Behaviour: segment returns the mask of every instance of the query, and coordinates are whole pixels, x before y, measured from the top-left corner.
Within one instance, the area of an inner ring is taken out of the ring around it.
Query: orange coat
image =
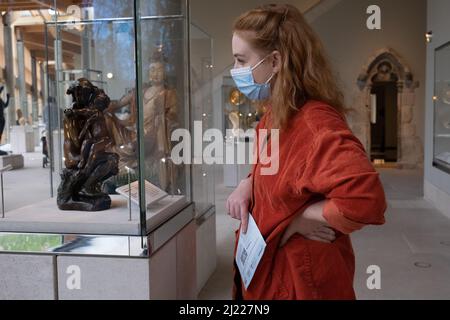
[[[353,284],[355,265],[355,259],[349,234],[367,225],[384,225],[384,214],[387,208],[384,191],[378,175],[359,140],[354,136],[343,118],[334,108],[317,101],[308,101],[293,118],[289,128],[280,132],[279,143],[279,172],[275,175],[261,175],[261,164],[253,165],[254,191],[254,206],[252,214],[267,244],[266,250],[247,291],[243,285],[236,265],[234,265],[235,277],[233,295],[235,299],[263,300],[280,299],[355,299]],[[327,199],[324,211],[324,217],[336,232],[337,238],[335,242],[330,244],[309,240],[299,235],[293,236],[284,247],[278,248],[282,235],[297,213],[301,212],[313,203]],[[261,121],[257,128],[265,128],[267,114]],[[271,150],[270,139],[266,149]],[[237,230],[236,241],[240,237]]]

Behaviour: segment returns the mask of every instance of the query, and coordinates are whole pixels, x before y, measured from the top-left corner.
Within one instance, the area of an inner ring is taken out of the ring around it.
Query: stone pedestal
[[[197,264],[196,258],[197,254],[196,249],[196,233],[197,227],[195,221],[192,221],[178,233],[176,237],[176,281],[177,293],[176,300],[193,300],[197,299]],[[153,275],[157,277],[159,275]]]
[[[450,219],[450,194],[432,184],[431,182],[425,179],[424,186],[424,197],[427,201],[431,202],[434,206],[448,218]]]
[[[95,299],[102,300],[144,300],[155,299],[160,300],[171,299],[195,300],[197,296],[196,223],[193,219],[161,246],[160,246],[148,257],[142,257],[83,255],[78,254],[64,255],[45,253],[38,255],[0,253],[0,300],[32,299],[87,300]],[[161,237],[156,234],[150,234],[150,238]],[[109,244],[114,239],[106,240]]]
[[[161,300],[185,299],[189,300],[196,299],[197,295],[196,278],[196,252],[195,223],[192,221],[162,247],[155,252],[150,258],[130,258],[61,256],[57,257],[58,283],[58,297],[62,300],[142,300],[156,299]]]
[[[24,167],[24,157],[20,154],[12,154],[10,155],[0,156],[0,168],[7,167],[5,166],[11,165],[13,169],[20,169]]]
[[[77,299],[143,299],[197,299],[197,243],[198,223],[194,219],[194,204],[187,202],[184,196],[169,196],[148,207],[146,219],[146,236],[141,237],[140,216],[136,210],[132,210],[131,222],[128,220],[127,199],[121,196],[112,195],[113,208],[104,212],[62,212],[56,209],[55,199],[50,199],[8,212],[4,219],[0,219],[0,299],[40,298],[68,300]],[[201,225],[203,243],[200,247],[203,255],[210,255],[209,246],[216,247],[215,238],[208,233],[214,231],[214,218]],[[21,246],[19,250],[13,246],[28,238],[32,233],[35,238],[29,242],[40,243],[41,239],[46,242],[40,247]],[[28,250],[38,253],[35,263]],[[16,230],[13,239],[7,237]],[[36,294],[36,288],[46,288]],[[210,216],[215,208],[211,207]],[[33,273],[38,274],[34,280]]]
[[[45,129],[45,125],[35,125],[33,126],[34,136],[35,146],[38,147],[40,146],[41,142],[42,133]]]
[[[52,234],[60,234],[119,235],[140,235],[140,221],[139,212],[137,206],[132,205],[131,222],[129,219],[128,202],[126,198],[118,195],[111,195],[112,203],[112,208],[108,210],[96,212],[71,211],[69,212],[59,210],[56,205],[56,199],[50,198],[37,203],[7,212],[6,218],[0,221],[0,232],[22,232]],[[148,208],[146,220],[146,224],[148,232],[156,228],[173,217],[184,216],[189,218],[191,213],[180,215],[179,213],[186,205],[186,198],[183,196],[168,196]]]
[[[216,214],[214,214],[197,219],[196,240],[197,264],[197,295],[198,295],[214,272],[216,268],[217,264],[216,232]]]
[[[46,255],[34,255],[6,254],[0,253],[0,300],[52,300],[56,299],[56,281],[54,272],[55,266],[55,257]]]
[[[60,300],[148,300],[150,296],[149,263],[149,259],[129,258],[75,257],[65,256],[58,256],[57,261],[58,285],[58,296]]]
[[[11,134],[11,146],[13,154],[21,154],[35,151],[35,145],[34,130],[32,126],[12,126],[10,136]]]

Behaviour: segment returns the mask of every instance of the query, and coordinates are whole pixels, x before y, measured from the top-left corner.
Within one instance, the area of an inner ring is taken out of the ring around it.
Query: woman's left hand
[[[304,212],[297,215],[297,216],[288,227],[282,237],[280,246],[284,246],[292,236],[298,233],[307,239],[327,243],[332,243],[336,238],[334,230],[329,226],[327,222],[323,217],[323,208],[325,204],[325,200],[307,208]]]

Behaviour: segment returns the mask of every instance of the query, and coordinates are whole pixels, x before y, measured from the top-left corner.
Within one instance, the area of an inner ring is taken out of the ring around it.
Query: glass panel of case
[[[255,128],[257,124],[266,110],[258,102],[250,100],[238,90],[231,76],[225,76],[223,80],[222,91],[224,121],[223,126],[226,131],[226,135],[227,140],[231,140],[243,138],[242,133],[250,129]]]
[[[181,13],[185,12],[184,1],[174,1],[140,1],[141,8],[140,25],[138,49],[141,56],[139,73],[140,81],[142,85],[139,103],[143,111],[143,143],[145,167],[145,178],[167,192],[176,199],[186,200],[190,195],[190,182],[184,165],[175,165],[171,157],[171,151],[177,142],[172,142],[171,135],[177,129],[189,130],[189,111],[188,60],[185,50],[187,46],[187,28],[185,18]],[[162,11],[161,15],[156,16],[158,9]]]
[[[213,129],[212,80],[213,63],[212,56],[212,51],[213,41],[210,35],[194,24],[190,24],[190,67],[192,116],[194,123],[198,128],[202,127],[202,132],[207,136],[208,129]],[[207,164],[209,159],[202,159],[202,164],[193,164],[192,169],[193,181],[192,185],[193,189],[193,200],[195,203],[196,217],[200,216],[207,211],[213,206],[215,193],[214,190],[214,165]],[[203,146],[202,151],[210,143],[207,138],[202,142]]]
[[[50,197],[50,180],[48,176],[48,169],[45,144],[46,130],[45,123],[49,120],[42,116],[47,107],[47,98],[49,94],[46,84],[47,74],[47,59],[45,49],[45,23],[52,19],[51,5],[46,2],[23,2],[1,1],[0,6],[3,22],[0,27],[0,49],[2,53],[0,59],[0,155],[2,162],[0,166],[1,177],[0,250],[19,251],[33,250],[38,251],[52,247],[61,243],[61,236],[53,236],[35,237],[31,235],[24,237],[17,237],[14,232],[22,231],[22,227],[38,231],[41,226],[24,214],[25,210]]]
[[[440,169],[450,173],[450,43],[449,43],[437,49],[435,55],[435,84],[434,107],[434,115],[435,119],[434,128],[434,165]]]

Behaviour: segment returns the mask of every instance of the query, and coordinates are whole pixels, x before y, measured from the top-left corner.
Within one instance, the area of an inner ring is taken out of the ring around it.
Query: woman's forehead
[[[256,37],[255,33],[251,31],[242,31],[238,32],[234,32],[232,39],[232,51],[235,58],[241,57],[252,58],[261,58],[269,53],[259,49],[252,46],[252,38]]]
[[[247,40],[246,40],[240,35],[236,33],[234,33],[232,39],[232,45],[233,55],[236,56],[246,56],[250,53],[252,52],[252,47],[251,49],[250,45]]]

